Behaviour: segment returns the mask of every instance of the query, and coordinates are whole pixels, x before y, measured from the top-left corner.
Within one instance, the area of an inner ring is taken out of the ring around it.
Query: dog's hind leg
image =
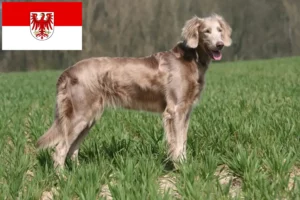
[[[58,144],[55,152],[53,158],[55,167],[63,167],[66,157],[68,153],[73,154],[74,152],[78,153],[77,149],[79,148],[79,145],[96,119],[98,114],[103,112],[104,99],[98,94],[98,91],[93,91],[91,87],[87,86],[83,80],[80,80],[70,72],[68,72],[60,77],[58,81],[57,105],[56,112],[56,117],[59,123],[59,127],[61,132],[62,138]]]
[[[79,163],[78,157],[79,149],[80,145],[88,134],[91,128],[93,127],[94,123],[94,121],[91,125],[86,127],[79,135],[76,139],[71,145],[67,155],[70,156],[71,160],[75,162],[76,162],[77,166]]]
[[[96,113],[95,117],[91,120],[86,128],[82,130],[82,131],[74,141],[71,145],[69,150],[67,155],[71,157],[71,160],[75,161],[78,165],[79,164],[78,157],[79,149],[80,145],[88,134],[91,128],[92,128],[96,121],[100,119],[102,115],[104,110],[104,106],[103,101],[100,100],[96,106],[97,106],[95,110],[99,110]]]
[[[77,120],[70,124],[74,125],[72,126],[71,126],[64,131],[64,135],[65,137],[61,140],[60,141],[56,147],[56,148],[55,152],[53,156],[54,164],[55,169],[56,167],[63,168],[67,154],[68,153],[71,146],[77,138],[79,134],[81,134],[86,127],[88,126],[88,122],[84,120],[80,119],[82,120]]]

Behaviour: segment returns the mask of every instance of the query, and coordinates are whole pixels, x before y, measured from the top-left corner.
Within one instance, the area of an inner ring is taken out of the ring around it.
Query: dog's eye
[[[219,30],[217,31],[222,32],[222,29],[220,28],[217,29]]]
[[[208,29],[204,30],[205,33],[210,33],[212,32]]]

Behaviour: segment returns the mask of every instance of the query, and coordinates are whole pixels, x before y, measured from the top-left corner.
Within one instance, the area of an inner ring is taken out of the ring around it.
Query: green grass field
[[[200,102],[192,114],[187,144],[188,160],[176,170],[172,170],[164,161],[166,152],[161,116],[151,113],[121,110],[106,110],[102,118],[92,130],[82,146],[79,155],[80,166],[76,166],[69,159],[63,176],[57,176],[53,168],[50,150],[37,152],[34,145],[36,141],[50,126],[54,117],[55,89],[56,80],[61,72],[57,71],[0,74],[0,199],[38,199],[52,196],[56,199],[82,199],[86,200],[99,199],[105,196],[123,200],[164,199],[263,199],[300,199],[300,57],[257,61],[224,63],[211,65],[206,77],[206,86]]]

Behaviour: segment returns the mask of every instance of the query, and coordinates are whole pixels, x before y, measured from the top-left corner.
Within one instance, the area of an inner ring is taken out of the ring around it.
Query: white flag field
[[[82,2],[2,2],[2,50],[82,50]]]

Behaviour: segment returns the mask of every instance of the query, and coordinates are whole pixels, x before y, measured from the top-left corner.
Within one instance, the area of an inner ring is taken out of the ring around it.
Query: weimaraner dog
[[[182,30],[182,41],[177,43],[173,48],[167,51],[156,53],[150,56],[137,58],[131,57],[95,57],[82,60],[67,69],[62,73],[57,82],[57,91],[55,117],[54,123],[50,128],[37,142],[38,148],[57,147],[53,157],[55,167],[63,167],[67,154],[73,159],[77,158],[80,144],[94,124],[101,116],[105,107],[116,107],[162,113],[164,127],[168,148],[168,158],[175,162],[184,160],[186,156],[186,145],[190,114],[193,107],[198,101],[205,82],[204,77],[211,60],[220,60],[222,56],[221,50],[226,46],[231,46],[231,28],[221,16],[214,14],[208,17],[200,18],[196,16],[186,22]]]

